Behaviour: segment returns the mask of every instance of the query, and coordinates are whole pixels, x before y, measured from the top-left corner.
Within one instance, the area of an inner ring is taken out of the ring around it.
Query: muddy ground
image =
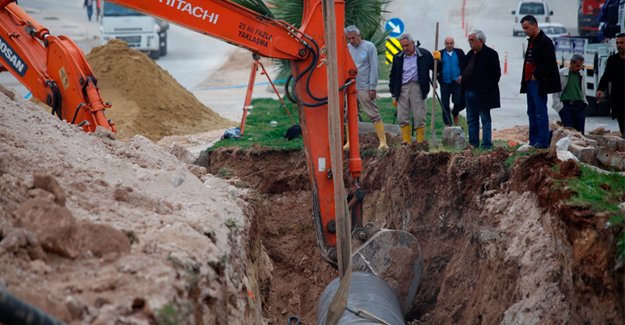
[[[0,223],[0,288],[68,324],[249,324],[263,318],[253,296],[255,274],[250,274],[244,240],[248,222],[243,211],[247,205],[241,198],[244,191],[206,173],[203,168],[185,163],[185,150],[178,147],[162,148],[142,136],[135,136],[127,142],[114,140],[109,132],[84,133],[81,129],[59,120],[31,103],[10,99],[0,93]]]
[[[106,131],[86,134],[27,103],[0,95],[0,248],[0,285],[11,293],[69,324],[278,324],[295,314],[306,324],[315,324],[317,299],[338,272],[320,257],[312,219],[311,194],[303,151],[218,149],[193,164],[193,156],[175,143],[163,143],[165,149],[138,135],[126,142],[112,139]],[[562,203],[572,194],[557,185],[559,180],[580,174],[575,164],[558,162],[546,151],[511,161],[512,152],[501,149],[490,152],[426,152],[415,147],[399,147],[397,138],[390,136],[391,151],[378,152],[373,135],[363,137],[364,173],[360,182],[367,193],[364,213],[366,219],[386,228],[409,230],[419,241],[424,259],[424,276],[407,320],[411,324],[624,324],[623,266],[615,263],[615,228],[605,228],[608,217]]]
[[[396,147],[384,154],[369,150],[376,140],[367,137],[363,146],[365,170],[361,182],[368,194],[365,200],[365,217],[381,226],[409,231],[419,240],[424,258],[425,273],[407,322],[415,324],[621,324],[625,322],[622,266],[615,264],[615,229],[606,229],[607,217],[569,206],[562,202],[572,194],[555,185],[558,180],[578,176],[579,170],[575,164],[558,162],[547,152],[520,158],[510,165],[512,152],[501,150],[485,153],[427,153],[412,147]],[[252,151],[235,149],[219,149],[200,162],[210,173],[226,179],[232,184],[254,190],[249,197],[252,247],[250,259],[257,262],[264,316],[273,324],[284,323],[289,316],[296,315],[306,324],[315,324],[317,299],[330,280],[337,276],[336,270],[320,258],[312,220],[311,197],[303,152]]]

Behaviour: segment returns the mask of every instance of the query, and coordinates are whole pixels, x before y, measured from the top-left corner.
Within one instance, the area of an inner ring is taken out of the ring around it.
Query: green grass
[[[280,150],[300,150],[303,146],[303,142],[301,138],[296,139],[289,141],[284,138],[287,130],[291,125],[291,123],[288,115],[278,100],[263,98],[252,100],[253,109],[249,111],[247,118],[243,136],[238,139],[226,139],[218,141],[214,146],[209,149],[211,151],[223,147],[257,148],[259,147]],[[396,117],[396,108],[393,106],[391,98],[381,98],[377,101],[383,121],[387,124],[397,124]],[[435,108],[435,132],[437,139],[437,144],[441,144],[444,125],[442,119],[440,106],[437,101]],[[431,112],[432,108],[431,99],[426,99],[426,140],[429,140],[431,135],[430,130]],[[299,123],[298,110],[294,104],[287,103],[287,106],[295,123]],[[360,117],[362,121],[369,122],[369,119],[364,112],[360,112]],[[466,131],[466,121],[461,116],[461,124]],[[278,126],[271,126],[271,121],[276,121]]]
[[[386,124],[398,124],[396,118],[396,108],[393,106],[391,98],[379,98],[377,102],[383,122]],[[442,118],[442,110],[438,100],[435,103],[435,132],[438,144],[442,143],[442,136],[444,125]],[[429,140],[431,136],[431,128],[432,98],[427,98],[425,103],[426,109],[426,140]],[[361,121],[370,122],[370,120],[366,114],[361,111],[360,116]],[[460,115],[460,124],[465,131],[467,129],[466,120]]]
[[[569,180],[567,187],[576,193],[569,201],[570,204],[587,208],[596,213],[605,212],[623,217],[618,205],[622,202],[625,195],[625,177],[615,174],[605,174],[585,166],[581,166],[581,174],[580,178]]]
[[[264,98],[252,100],[253,109],[249,111],[246,122],[243,135],[238,139],[226,139],[218,141],[214,146],[208,150],[212,150],[223,147],[234,147],[249,148],[256,146],[281,150],[292,150],[301,149],[303,145],[302,137],[289,141],[284,138],[287,130],[291,125],[289,117],[287,113],[278,100]],[[287,102],[287,106],[295,123],[299,123],[298,111],[296,106]],[[277,126],[273,127],[270,123],[272,121],[277,121]]]
[[[625,177],[615,174],[605,174],[585,166],[581,166],[581,174],[579,178],[568,180],[567,187],[575,193],[569,200],[569,204],[582,207],[587,208],[596,213],[606,213],[611,217],[608,226],[615,227],[619,227],[619,234],[617,238],[617,253],[618,257],[621,261],[625,260],[625,231],[622,229],[625,222],[625,213],[619,208],[619,204],[625,200]]]
[[[517,150],[519,146],[515,146],[517,147],[511,147],[510,149],[512,153],[504,162],[504,167],[505,165],[506,170],[510,170],[514,165],[519,158],[523,158],[537,153],[540,149],[531,148],[527,151],[523,152],[520,152]],[[507,145],[507,141],[505,145],[506,147]],[[501,144],[502,146],[505,144]]]
[[[379,78],[387,79],[389,78],[392,65],[390,64],[386,64],[386,56],[384,53],[383,55],[379,55],[378,59],[379,65],[379,70],[378,68],[379,74]]]

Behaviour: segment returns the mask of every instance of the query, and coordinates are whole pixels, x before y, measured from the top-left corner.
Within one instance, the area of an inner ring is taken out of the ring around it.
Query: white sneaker
[[[517,152],[528,152],[532,147],[527,143],[522,145],[517,149]]]

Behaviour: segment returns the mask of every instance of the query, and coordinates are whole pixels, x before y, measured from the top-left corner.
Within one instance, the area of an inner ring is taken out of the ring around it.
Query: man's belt
[[[581,100],[562,100],[561,102],[564,104],[576,106],[575,105],[585,104],[585,102]]]

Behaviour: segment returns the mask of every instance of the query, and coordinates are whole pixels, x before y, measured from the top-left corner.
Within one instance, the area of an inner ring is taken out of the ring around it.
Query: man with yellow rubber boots
[[[360,31],[357,27],[352,25],[345,28],[345,33],[348,43],[349,52],[358,70],[356,78],[357,97],[360,107],[368,116],[374,124],[375,131],[379,141],[379,145],[378,149],[388,149],[384,127],[376,101],[377,94],[376,89],[378,82],[378,59],[377,50],[374,44],[361,38]],[[342,149],[349,150],[349,140]]]
[[[426,116],[425,99],[429,93],[431,80],[430,73],[433,68],[434,58],[430,52],[418,46],[409,34],[404,34],[399,39],[403,51],[398,53],[394,56],[389,80],[389,86],[394,105],[397,107],[397,119],[400,127],[402,139],[402,144],[412,144],[412,128],[410,124],[411,114],[414,120],[414,128],[416,132],[416,143],[423,143],[425,140],[425,124]],[[440,56],[439,51],[434,54]]]

